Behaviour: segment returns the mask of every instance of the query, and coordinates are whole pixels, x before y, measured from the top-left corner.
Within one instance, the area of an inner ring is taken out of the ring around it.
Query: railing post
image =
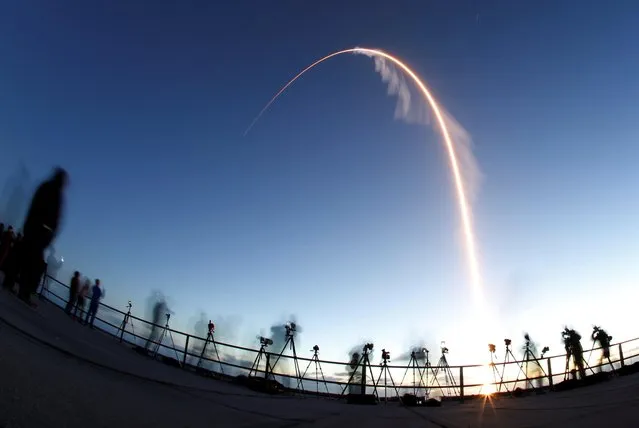
[[[189,343],[190,335],[187,334],[186,337],[186,341],[184,351],[184,355],[182,365],[182,367],[185,367],[188,353],[188,347]]]
[[[42,298],[45,287],[47,279],[47,266],[45,266],[45,269],[44,274],[42,278],[40,291],[39,296],[40,298],[41,296]]]
[[[624,367],[625,363],[624,362],[624,357],[622,348],[622,344],[620,344],[618,345],[619,349],[620,363],[620,367]]]
[[[551,358],[548,358],[547,361],[547,366],[548,382],[550,387],[552,388],[553,386],[553,378],[552,371]]]
[[[464,377],[463,366],[460,366],[460,376],[459,374],[460,382],[460,402],[463,403],[464,401]]]

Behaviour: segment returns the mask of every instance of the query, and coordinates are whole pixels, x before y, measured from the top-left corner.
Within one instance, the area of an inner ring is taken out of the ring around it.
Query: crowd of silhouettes
[[[34,194],[22,228],[22,233],[16,233],[13,225],[0,224],[0,270],[4,275],[2,286],[6,290],[16,291],[19,298],[30,306],[35,306],[31,299],[41,282],[45,292],[48,282],[47,275],[54,278],[63,263],[55,258],[55,250],[52,245],[57,235],[61,223],[64,200],[64,194],[68,181],[68,174],[63,168],[56,168],[52,176],[38,187]],[[87,278],[81,286],[80,272],[75,271],[70,284],[69,298],[65,308],[67,314],[93,327],[100,301],[105,295],[98,278],[93,285]],[[45,262],[44,253],[50,247],[49,256]],[[88,310],[84,307],[90,295]]]

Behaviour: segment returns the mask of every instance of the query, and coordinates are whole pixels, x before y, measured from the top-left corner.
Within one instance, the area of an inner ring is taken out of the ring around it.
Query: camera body
[[[168,323],[169,320],[171,315],[170,313],[166,313],[165,315],[167,323]]]
[[[372,343],[369,343],[365,344],[363,349],[365,353],[366,352],[369,352],[373,350],[374,346],[374,344]]]
[[[389,352],[384,349],[382,349],[382,360],[385,361],[390,361],[390,352]]]
[[[504,342],[506,347],[510,346],[512,342],[511,339],[504,339]]]
[[[210,320],[208,324],[208,332],[212,334],[213,332],[214,334],[215,327],[214,323]]]
[[[318,345],[314,345],[312,349],[313,351],[317,353],[319,351],[319,347]]]
[[[262,336],[260,336],[260,344],[263,346],[268,346],[273,344],[273,340],[269,338],[266,338]]]

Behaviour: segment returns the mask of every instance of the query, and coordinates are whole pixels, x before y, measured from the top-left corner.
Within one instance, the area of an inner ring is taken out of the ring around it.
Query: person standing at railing
[[[157,340],[160,327],[162,327],[159,324],[162,316],[167,315],[169,311],[166,302],[164,298],[160,293],[156,293],[154,297],[156,301],[153,307],[151,330],[146,342],[145,347],[148,350],[151,345]]]
[[[91,285],[90,279],[86,279],[84,284],[80,290],[77,296],[77,301],[74,312],[74,316],[81,321],[84,315],[85,302],[88,297],[89,292]]]
[[[8,226],[7,230],[3,232],[0,236],[0,269],[4,270],[7,269],[6,263],[5,263],[9,253],[11,250],[14,239],[14,234],[12,226]]]
[[[98,310],[100,301],[104,296],[104,292],[100,285],[100,280],[96,278],[95,284],[92,289],[92,293],[88,311],[85,320],[85,324],[89,324],[93,328],[94,321]]]
[[[70,283],[69,294],[69,298],[65,308],[66,314],[70,315],[76,303],[80,286],[80,272],[75,271]]]
[[[33,196],[29,210],[23,226],[23,248],[21,260],[19,298],[31,305],[31,295],[37,288],[44,271],[44,252],[56,237],[62,216],[64,193],[68,180],[68,176],[65,170],[58,167],[51,178],[40,185]]]
[[[12,291],[15,285],[19,272],[20,265],[19,267],[22,249],[22,235],[18,234],[15,238],[8,254],[4,261],[4,265],[3,269],[4,273],[4,277],[2,287],[10,291]]]

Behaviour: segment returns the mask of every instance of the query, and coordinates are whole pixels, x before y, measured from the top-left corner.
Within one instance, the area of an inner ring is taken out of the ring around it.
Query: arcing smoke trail
[[[471,175],[462,176],[460,164],[465,162],[464,167],[477,167],[468,147],[454,144],[450,134],[459,135],[463,130],[440,106],[422,81],[410,68],[397,58],[380,50],[356,47],[332,53],[316,61],[301,71],[279,90],[254,119],[243,135],[246,135],[265,112],[283,92],[305,73],[326,60],[339,55],[349,53],[362,54],[374,58],[377,71],[381,74],[383,80],[388,83],[389,94],[398,95],[398,103],[396,111],[396,117],[409,119],[410,105],[410,92],[402,76],[393,68],[389,67],[387,60],[409,76],[427,101],[433,113],[444,140],[444,144],[447,151],[456,192],[473,290],[478,303],[481,303],[481,278],[472,222],[472,216],[466,183],[471,179]],[[468,173],[479,171],[475,168],[469,168]],[[463,155],[464,162],[460,162],[460,154]],[[467,136],[464,131],[460,134]]]

